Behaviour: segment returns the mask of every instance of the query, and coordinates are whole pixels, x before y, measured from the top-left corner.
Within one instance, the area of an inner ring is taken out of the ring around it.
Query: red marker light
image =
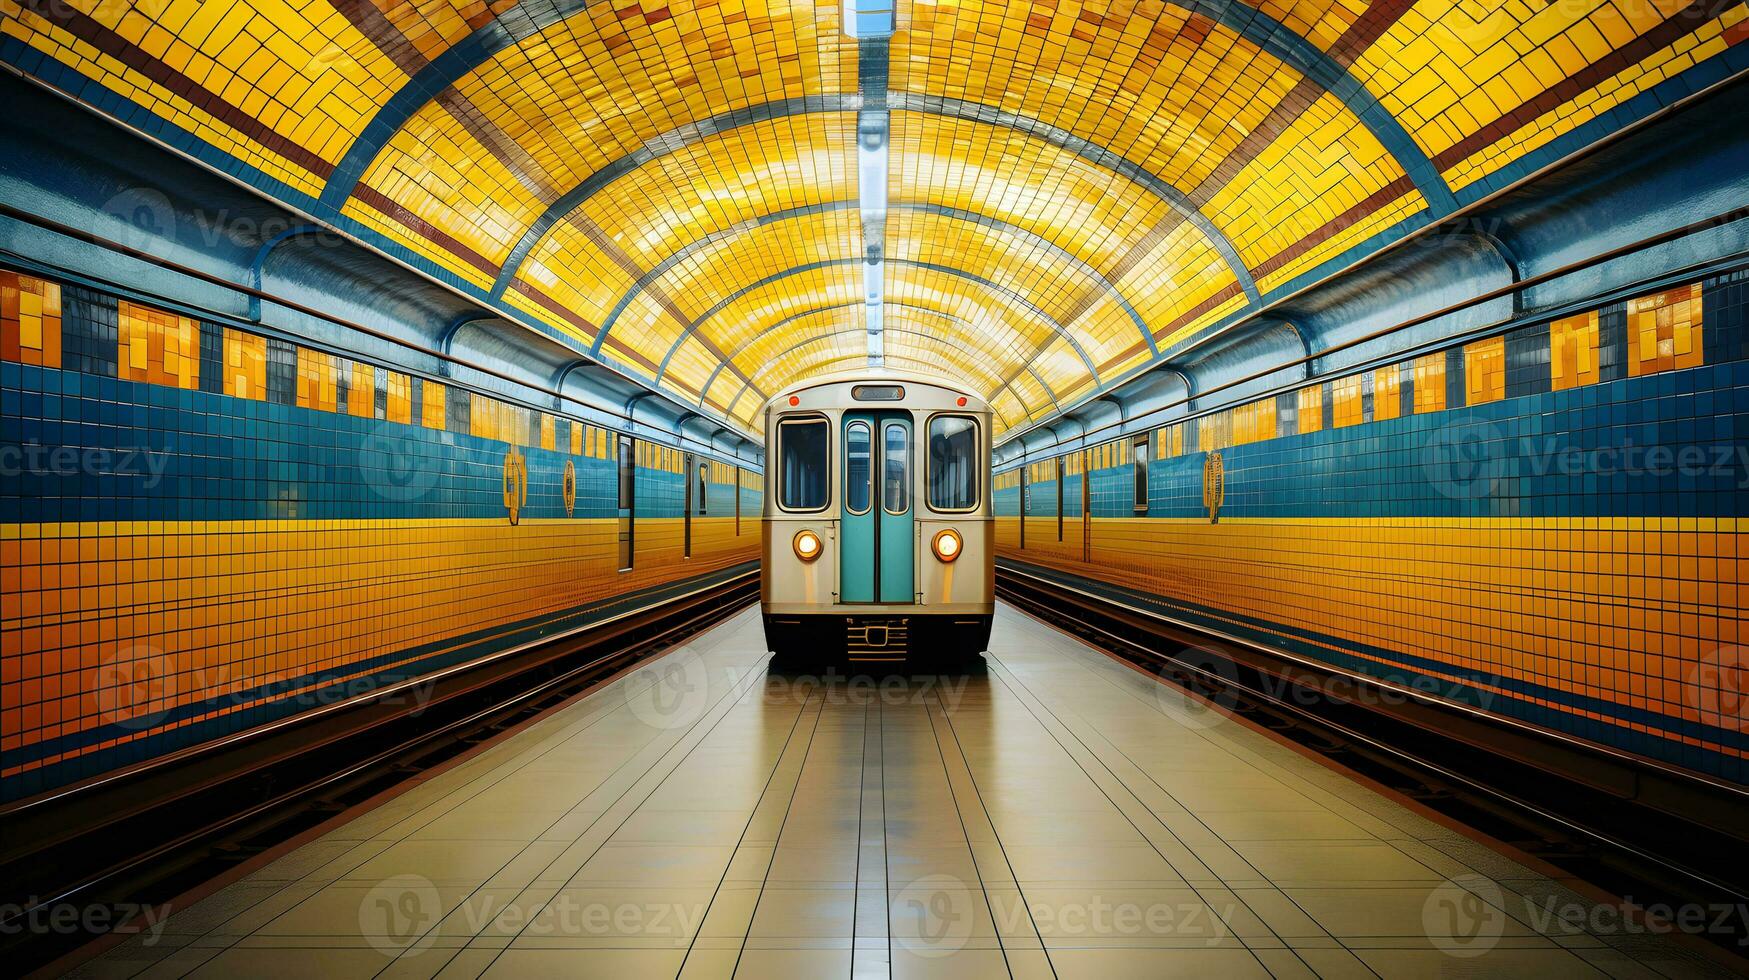
[[[788,397],[788,404],[793,407],[799,405],[799,396],[793,395]]]
[[[957,406],[962,407],[967,406],[967,398],[964,396],[959,396],[956,401]]]

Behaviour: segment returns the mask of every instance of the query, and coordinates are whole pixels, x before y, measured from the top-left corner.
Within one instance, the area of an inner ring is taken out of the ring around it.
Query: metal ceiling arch
[[[992,126],[1022,133],[1144,188],[1197,228],[1214,247],[1253,303],[1260,302],[1254,278],[1229,239],[1182,192],[1163,179],[1113,151],[1039,119],[961,99],[888,92],[888,108]],[[734,110],[661,134],[633,153],[617,159],[555,200],[520,236],[500,270],[490,294],[495,298],[504,294],[539,241],[596,194],[652,160],[752,123],[800,115],[855,112],[862,105],[862,96],[848,93],[779,100]]]
[[[789,315],[749,336],[726,354],[732,360],[761,339],[791,324],[820,313],[855,308],[862,305],[859,299],[815,306]],[[907,310],[948,319],[964,325],[963,318],[941,310],[896,300],[887,300],[888,308]],[[938,342],[948,344],[970,355],[981,353],[943,336],[929,338]],[[1052,389],[1028,364],[1028,370],[1041,388],[1049,395]],[[1002,385],[1024,406],[1024,401],[1009,382]],[[704,387],[709,390],[718,375],[713,372]],[[893,331],[897,333],[910,333],[910,331]],[[810,335],[810,339],[824,335]],[[832,335],[845,332],[836,330]]]
[[[863,332],[859,329],[850,329],[811,334],[782,351],[777,357],[786,355],[818,341],[841,337],[858,336]],[[916,331],[893,327],[887,327],[889,335],[897,337],[916,337],[948,345],[969,355],[978,353],[944,337],[938,337]],[[997,390],[1007,390],[1024,408],[1025,402],[1010,383],[1002,381],[1001,377],[992,372],[989,377],[997,383]],[[1049,396],[1050,388],[1034,374],[1035,379]],[[1060,407],[1052,395],[1052,408]],[[987,402],[991,398],[982,392],[978,392]],[[845,304],[856,307],[860,303]],[[763,372],[754,377],[764,377]],[[1004,425],[1008,421],[1004,415]]]
[[[886,259],[889,265],[919,268],[971,282],[1003,298],[1006,303],[1016,306],[1047,325],[1072,348],[1082,361],[1094,383],[1099,384],[1099,370],[1071,331],[1029,300],[1000,284],[971,272],[944,265],[901,259]],[[736,300],[761,287],[817,269],[863,264],[864,260],[860,255],[840,259],[824,260],[791,267],[770,274],[721,299],[703,314],[693,319],[675,340],[660,365],[654,379],[659,385],[669,362],[680,348],[704,323],[708,322]],[[609,334],[605,326],[598,334],[591,352],[595,355]]]
[[[518,45],[591,6],[591,0],[525,0],[505,10],[429,62],[378,108],[325,182],[320,201],[337,209],[351,194],[381,150],[418,110],[502,52]],[[1427,155],[1394,117],[1348,68],[1262,9],[1231,0],[1171,0],[1170,5],[1225,27],[1293,69],[1342,102],[1392,156],[1439,215],[1455,209],[1455,197]],[[1020,118],[991,107],[978,108],[999,118]],[[890,92],[888,104],[893,109],[912,108],[897,100]],[[1235,262],[1235,275],[1247,276],[1243,262]],[[1173,192],[1182,205],[1183,195]]]
[[[1153,351],[1157,351],[1152,329],[1114,283],[1090,264],[1053,241],[1031,230],[1000,218],[965,209],[912,201],[888,201],[889,212],[916,212],[979,225],[1021,238],[1075,269],[1110,295],[1135,325],[1141,340]],[[609,317],[599,329],[603,341],[618,319],[640,293],[699,250],[724,242],[763,227],[833,211],[849,211],[857,209],[857,200],[840,200],[817,204],[801,205],[764,214],[719,230],[687,243],[646,272],[616,300]]]

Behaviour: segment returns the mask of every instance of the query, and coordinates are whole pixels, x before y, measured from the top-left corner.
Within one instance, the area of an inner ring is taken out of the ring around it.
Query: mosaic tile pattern
[[[1257,305],[1359,258],[1393,233],[1420,226],[1749,65],[1749,7],[1697,1],[1478,4],[1454,0],[1259,0],[1247,5],[904,3],[883,66],[892,115],[886,255],[983,274],[1053,318],[1074,343],[1039,338],[1028,317],[980,295],[931,287],[950,347],[1001,359],[983,382],[1006,427],[1040,416]],[[689,326],[691,319],[800,258],[854,263],[864,243],[860,229],[766,220],[810,208],[856,213],[854,116],[864,78],[838,6],[678,2],[560,5],[547,0],[341,0],[304,7],[277,0],[118,2],[92,5],[0,0],[0,60],[467,290],[714,411],[750,425],[764,391],[850,362],[823,352],[840,341],[783,326],[779,361],[750,363],[741,322]],[[835,293],[832,277],[794,276],[777,288],[792,310],[817,306]],[[939,365],[948,355],[919,331],[891,336],[894,363]]]
[[[999,554],[1062,572],[1184,621],[1439,693],[1514,718],[1735,781],[1749,783],[1749,718],[1743,714],[1743,582],[1749,579],[1749,466],[1742,436],[1749,421],[1746,271],[1651,295],[1635,297],[1214,413],[1157,430],[1139,501],[1130,439],[1087,449],[1092,519],[1084,548],[1079,523],[1057,540],[1055,460],[1035,461],[995,476]],[[1217,450],[1224,479],[1212,504],[1207,473]]]
[[[0,628],[7,637],[0,666],[0,799],[20,798],[591,621],[671,590],[743,567],[758,556],[759,475],[716,461],[704,467],[705,491],[686,516],[683,453],[645,442],[637,444],[637,551],[631,571],[617,570],[616,433],[459,387],[10,271],[0,276],[8,344],[0,349],[0,468]],[[563,494],[566,469],[575,473],[575,496]],[[51,349],[63,352],[61,367],[41,363]]]

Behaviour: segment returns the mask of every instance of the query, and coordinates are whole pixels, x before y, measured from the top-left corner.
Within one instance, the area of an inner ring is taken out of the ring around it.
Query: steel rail
[[[11,894],[0,927],[0,947],[14,966],[27,969],[50,963],[101,937],[34,934],[27,926],[32,912],[76,901],[88,906],[135,907],[172,898],[243,858],[303,831],[423,769],[445,761],[490,736],[513,727],[729,618],[757,600],[759,572],[751,569],[718,584],[670,598],[618,618],[531,644],[525,660],[476,662],[448,674],[448,691],[346,726],[344,711],[326,719],[341,726],[305,743],[294,726],[251,733],[288,743],[244,765],[228,766],[225,753],[200,762],[216,771],[200,775],[181,791],[153,801],[134,812],[106,811],[69,829],[45,849],[28,847],[12,826],[19,814],[0,816],[0,829],[15,848],[0,861]],[[80,853],[122,824],[130,841],[148,837],[150,822],[164,823],[166,832],[147,846],[127,845],[115,860],[80,861]],[[236,807],[190,829],[178,820],[215,798],[241,797]],[[101,807],[103,800],[78,800],[32,815],[31,825],[75,821],[80,806]]]
[[[1610,766],[1640,761],[1615,752],[1599,752],[1595,774],[1556,764],[1590,747],[1570,739],[1542,760],[1514,755],[1510,738],[1489,738],[1485,724],[1501,720],[1372,678],[1309,661],[1071,587],[999,562],[996,594],[1034,619],[1063,631],[1164,683],[1176,684],[1457,820],[1502,840],[1533,842],[1532,854],[1638,905],[1737,907],[1749,901],[1749,861],[1743,858],[1749,835],[1742,788],[1689,778],[1689,801],[1703,800],[1686,814],[1644,799],[1650,788],[1688,775],[1649,763],[1611,775]],[[1738,958],[1749,933],[1701,936],[1707,949]],[[1530,725],[1501,725],[1528,736],[1543,737]],[[1391,709],[1388,694],[1402,694],[1409,709]],[[1733,957],[1733,970],[1749,965]]]

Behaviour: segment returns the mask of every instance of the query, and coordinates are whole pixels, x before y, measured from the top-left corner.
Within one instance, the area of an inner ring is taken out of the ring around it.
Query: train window
[[[884,427],[882,456],[883,466],[883,508],[890,514],[904,514],[909,508],[909,462],[908,429],[903,423],[890,422]]]
[[[866,514],[869,510],[871,501],[872,479],[871,463],[872,457],[872,438],[869,423],[855,420],[846,429],[845,508],[853,514]]]
[[[1134,512],[1139,513],[1145,512],[1148,508],[1148,466],[1150,442],[1146,436],[1136,440],[1133,445],[1134,475]]]
[[[929,506],[937,512],[969,511],[978,508],[980,497],[980,466],[978,426],[974,418],[962,416],[939,415],[929,420],[927,445],[928,461],[927,481]]]
[[[823,417],[781,420],[778,427],[779,455],[779,504],[786,511],[817,511],[825,508],[829,494],[829,424]]]

